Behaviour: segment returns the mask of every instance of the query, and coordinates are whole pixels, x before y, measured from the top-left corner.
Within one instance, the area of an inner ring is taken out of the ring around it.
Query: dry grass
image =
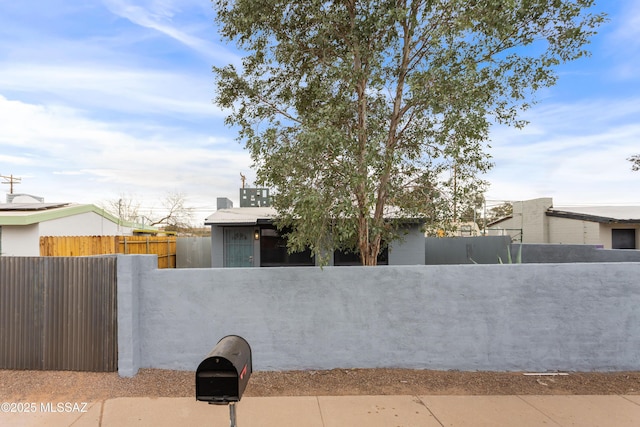
[[[322,371],[253,372],[244,396],[359,395],[505,395],[520,394],[524,395],[569,394],[640,394],[640,372],[596,373],[571,373],[566,376],[526,376],[520,373],[438,371],[398,369],[335,369]],[[73,372],[67,371],[24,371],[0,370],[0,393],[5,401],[34,400],[48,401],[73,400],[93,401],[117,397],[185,397],[194,396],[195,372],[152,369],[142,369],[134,378],[120,378],[117,373]]]

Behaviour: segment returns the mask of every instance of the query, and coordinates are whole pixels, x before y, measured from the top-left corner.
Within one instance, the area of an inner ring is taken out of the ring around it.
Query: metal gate
[[[105,372],[117,370],[116,256],[104,257],[0,257],[0,369],[68,370]]]
[[[252,235],[254,230],[245,228],[224,228],[224,267],[251,267],[254,265],[253,242]]]

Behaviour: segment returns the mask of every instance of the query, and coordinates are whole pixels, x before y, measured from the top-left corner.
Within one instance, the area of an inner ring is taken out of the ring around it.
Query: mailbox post
[[[222,338],[213,349],[199,365],[196,372],[196,400],[218,405],[229,405],[230,413],[231,427],[236,427],[235,405],[241,398],[252,372],[252,360],[251,349],[248,343],[244,338],[234,335],[230,335]]]

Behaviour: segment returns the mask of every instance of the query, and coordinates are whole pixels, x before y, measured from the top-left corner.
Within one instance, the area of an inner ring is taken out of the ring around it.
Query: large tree
[[[279,0],[214,0],[222,36],[246,52],[241,66],[214,67],[218,88],[216,103],[231,111],[226,123],[239,128],[239,138],[251,152],[259,183],[275,190],[274,206],[279,210],[278,226],[287,231],[290,251],[310,247],[318,257],[335,249],[357,251],[364,265],[374,265],[381,247],[398,236],[398,221],[404,218],[424,219],[439,215],[441,206],[451,206],[453,200],[479,184],[476,178],[490,167],[486,150],[489,127],[492,122],[521,126],[517,113],[528,106],[536,89],[555,84],[554,66],[586,55],[585,45],[604,17],[586,12],[594,0],[304,0],[296,2]]]

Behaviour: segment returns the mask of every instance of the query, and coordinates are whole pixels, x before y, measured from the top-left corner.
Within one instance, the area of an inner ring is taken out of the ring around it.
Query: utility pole
[[[9,176],[0,175],[0,178],[2,178],[6,180],[1,183],[4,184],[9,184],[10,186],[10,190],[9,194],[13,194],[13,186],[14,184],[18,184],[21,182],[21,178],[15,177],[12,174]]]

